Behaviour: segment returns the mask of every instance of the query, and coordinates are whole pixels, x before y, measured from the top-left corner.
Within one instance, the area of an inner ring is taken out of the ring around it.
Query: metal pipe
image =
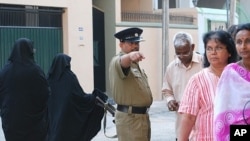
[[[163,79],[165,71],[166,68],[168,63],[169,63],[169,0],[162,0],[163,9],[162,14],[163,18],[162,23],[162,81],[163,83]]]
[[[229,21],[229,6],[230,8],[229,4],[229,0],[226,0],[226,10],[227,20],[226,24],[226,28],[227,30],[230,24]]]
[[[236,5],[236,0],[230,0],[230,25],[228,26],[233,26],[231,25],[235,24],[235,19]]]

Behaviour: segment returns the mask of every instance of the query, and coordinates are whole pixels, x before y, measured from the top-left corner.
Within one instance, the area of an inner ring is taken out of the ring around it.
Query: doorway
[[[97,88],[104,92],[106,92],[106,85],[105,66],[105,42],[104,31],[105,33],[104,26],[104,12],[94,7],[93,8],[93,57],[94,63],[93,61],[94,67],[94,88]]]

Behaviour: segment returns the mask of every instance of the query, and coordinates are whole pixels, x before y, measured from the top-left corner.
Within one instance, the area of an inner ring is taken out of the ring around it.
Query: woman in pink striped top
[[[205,49],[204,58],[204,69],[199,72],[191,77],[187,85],[182,98],[178,112],[181,114],[180,131],[178,137],[178,141],[213,141],[213,112],[214,108],[213,104],[215,93],[216,87],[220,76],[225,66],[230,63],[237,61],[237,54],[234,42],[230,34],[224,31],[220,30],[218,31],[211,31],[207,33],[203,36],[203,40]]]

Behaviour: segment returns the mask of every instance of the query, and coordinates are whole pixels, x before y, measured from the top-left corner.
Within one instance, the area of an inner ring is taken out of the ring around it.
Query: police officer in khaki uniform
[[[150,141],[151,132],[150,123],[148,112],[149,108],[152,103],[152,94],[148,82],[147,77],[143,70],[139,66],[139,61],[141,61],[145,58],[143,54],[139,51],[139,44],[142,39],[141,35],[143,30],[139,28],[129,28],[119,32],[114,35],[120,42],[121,52],[114,57],[113,58],[110,63],[109,70],[109,76],[112,94],[115,102],[117,103],[117,110],[115,114],[115,122],[119,141]]]

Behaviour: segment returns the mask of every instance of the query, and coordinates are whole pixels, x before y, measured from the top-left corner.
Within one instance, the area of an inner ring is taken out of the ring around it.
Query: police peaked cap
[[[122,42],[137,42],[144,41],[141,36],[141,35],[143,31],[142,29],[138,28],[129,28],[118,32],[113,35]]]

